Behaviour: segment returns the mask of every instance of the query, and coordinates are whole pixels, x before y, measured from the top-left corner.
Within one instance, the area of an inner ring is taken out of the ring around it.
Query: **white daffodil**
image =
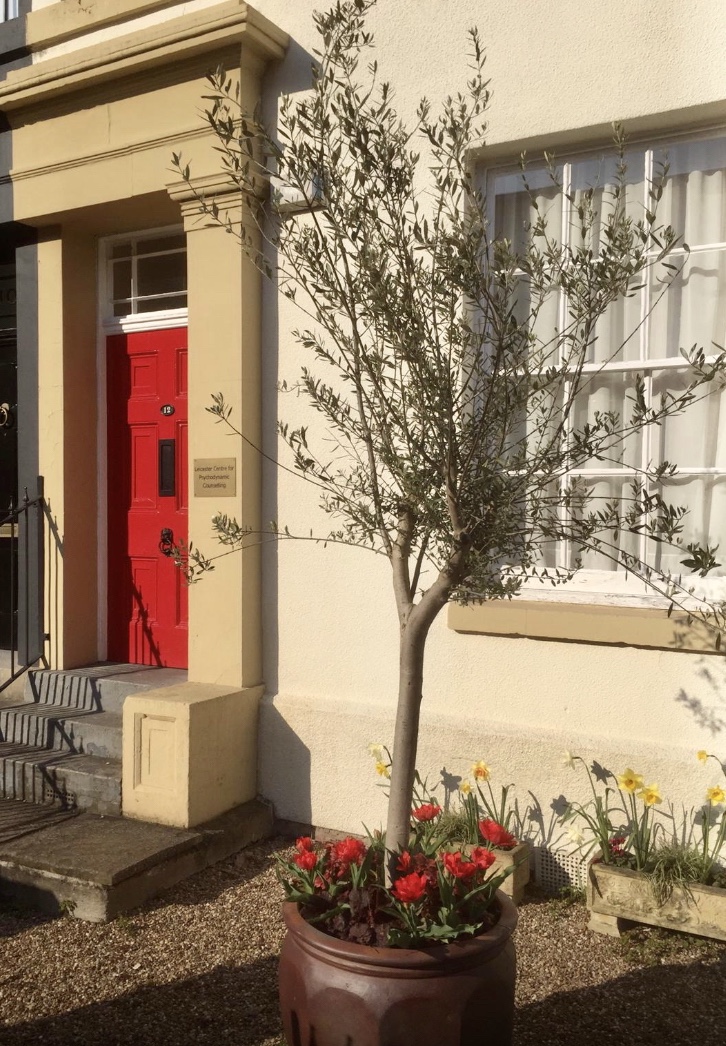
[[[571,769],[575,769],[576,764],[577,756],[572,753],[568,750],[566,750],[563,757],[562,761],[562,765],[567,768]]]
[[[579,847],[585,843],[585,837],[582,831],[577,826],[571,826],[566,829],[566,833],[570,841]]]
[[[383,745],[378,743],[372,743],[368,745],[368,750],[372,757],[378,762],[382,761],[384,752],[383,749]]]

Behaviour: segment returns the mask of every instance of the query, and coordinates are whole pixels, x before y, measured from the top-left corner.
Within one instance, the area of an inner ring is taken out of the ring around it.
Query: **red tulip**
[[[436,818],[441,812],[441,807],[435,804],[424,804],[417,808],[414,808],[411,812],[411,816],[416,820],[420,822],[427,822]]]
[[[425,895],[427,886],[427,876],[414,872],[396,880],[392,887],[391,891],[395,898],[404,903],[410,903],[418,901]]]
[[[517,839],[500,824],[490,819],[486,819],[478,823],[479,830],[481,835],[484,840],[501,849],[513,847],[517,845]]]
[[[443,854],[443,861],[447,871],[457,879],[466,880],[473,877],[477,871],[477,864],[469,861],[464,860],[460,852]]]

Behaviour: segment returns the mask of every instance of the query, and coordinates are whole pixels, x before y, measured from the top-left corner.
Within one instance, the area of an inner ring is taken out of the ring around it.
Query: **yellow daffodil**
[[[377,743],[373,743],[368,745],[368,750],[372,757],[378,762],[382,760],[383,756],[383,746]]]
[[[707,800],[712,805],[722,804],[722,803],[726,802],[726,792],[721,786],[715,786],[707,789]]]
[[[662,802],[662,798],[659,791],[659,786],[657,784],[653,784],[646,786],[637,794],[646,806],[651,806]]]
[[[390,768],[385,762],[378,760],[375,767],[377,773],[380,777],[390,778]]]
[[[643,787],[643,779],[642,775],[638,774],[630,768],[626,768],[623,774],[617,777],[618,788],[626,792],[633,793],[638,789]]]
[[[707,762],[709,757],[709,753],[705,750],[699,750],[696,754],[698,760],[703,764]]]
[[[470,783],[465,779],[459,786],[459,791],[465,795],[467,795],[471,792],[472,788]]]
[[[577,756],[572,753],[568,750],[566,750],[563,757],[562,763],[564,767],[571,769],[575,769]]]
[[[487,781],[491,775],[491,771],[487,764],[482,761],[478,761],[472,765],[471,771],[475,779],[480,780]]]

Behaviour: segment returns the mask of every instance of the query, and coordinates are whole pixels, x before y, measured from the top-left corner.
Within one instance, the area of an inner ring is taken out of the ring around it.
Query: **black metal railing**
[[[0,692],[36,663],[44,659],[44,644],[47,637],[44,627],[44,555],[45,505],[43,477],[37,477],[37,495],[30,497],[26,488],[19,504],[11,503],[9,512],[0,521],[0,539],[5,546],[6,583],[0,598],[5,605],[8,630],[7,644],[10,656],[10,676],[0,682]]]

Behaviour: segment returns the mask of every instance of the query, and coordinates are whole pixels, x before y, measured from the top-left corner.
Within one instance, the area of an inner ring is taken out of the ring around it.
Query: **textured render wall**
[[[611,121],[622,118],[636,133],[726,119],[726,9],[709,1],[582,4],[581,0],[455,0],[381,0],[372,20],[382,73],[394,83],[401,112],[408,118],[423,93],[433,101],[458,88],[465,76],[466,29],[477,23],[486,46],[493,91],[489,139],[498,155],[517,154],[524,139],[574,143],[606,133]],[[559,765],[565,747],[597,757],[617,770],[632,764],[676,800],[698,801],[713,775],[697,765],[693,752],[702,747],[726,753],[726,666],[722,658],[675,652],[454,634],[440,616],[429,641],[419,766],[435,779],[442,766],[452,773],[466,773],[473,758],[487,758],[502,781],[516,780],[522,799],[531,788],[550,817],[549,803],[563,791],[571,795],[574,776]],[[361,819],[373,827],[383,818],[384,798],[373,777],[367,742],[391,740],[397,669],[397,628],[386,562],[361,551],[285,542],[266,556],[264,566],[265,697],[261,717],[261,792],[274,801],[279,816],[341,829],[358,830]],[[265,420],[267,448],[275,451],[274,419],[310,420],[300,400],[274,397],[276,381],[295,378],[301,360],[288,332],[302,320],[268,289],[264,301]],[[257,0],[258,9],[291,35],[287,61],[266,77],[267,120],[274,119],[279,92],[304,90],[314,38],[309,14],[320,1]],[[267,468],[263,514],[299,532],[330,527],[304,483]]]
[[[382,72],[394,82],[402,115],[409,117],[423,93],[435,102],[465,80],[466,28],[477,23],[487,48],[493,91],[489,140],[496,156],[517,155],[523,142],[572,144],[606,134],[611,120],[622,119],[636,133],[726,121],[726,9],[707,0],[582,4],[582,0],[381,0],[372,19]],[[524,799],[531,788],[545,807],[573,780],[559,765],[565,746],[598,757],[615,768],[633,764],[675,798],[698,799],[710,777],[693,760],[695,748],[724,749],[726,667],[721,658],[634,649],[452,634],[441,615],[433,629],[429,647],[419,766],[433,776],[444,765],[452,773],[466,772],[472,758],[487,758],[504,781],[515,780]],[[383,796],[372,776],[367,742],[391,740],[397,669],[397,631],[387,564],[361,551],[289,542],[267,552],[264,563],[264,675],[267,691],[262,710],[260,791],[274,801],[280,816],[344,830],[376,825],[383,815]],[[275,420],[281,416],[292,423],[310,421],[302,401],[275,396],[276,381],[298,375],[300,359],[289,334],[301,317],[267,288],[264,293],[264,418],[266,450],[276,454]],[[309,15],[327,0],[257,0],[256,8],[292,36],[286,61],[266,75],[266,117],[274,121],[279,93],[304,90],[309,82],[310,51],[317,43]],[[325,532],[331,525],[317,510],[317,498],[301,481],[267,467],[263,519],[277,519],[295,532]],[[210,1],[196,0],[159,11],[154,17],[169,17]],[[124,29],[116,25],[102,32],[112,35]]]

